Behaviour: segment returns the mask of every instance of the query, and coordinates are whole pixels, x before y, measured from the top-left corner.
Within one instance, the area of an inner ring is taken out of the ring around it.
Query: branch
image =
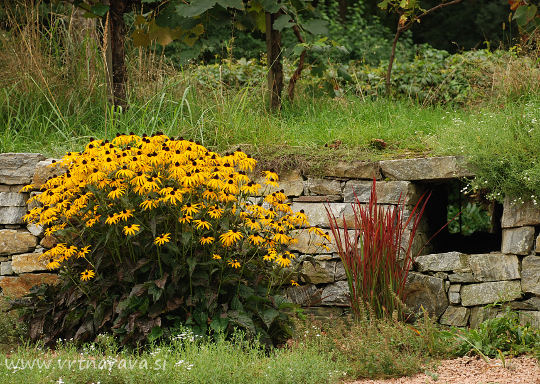
[[[413,18],[407,23],[402,27],[400,27],[400,32],[402,32],[407,30],[413,25],[415,21],[420,19],[438,10],[439,9],[462,2],[464,0],[454,0],[447,2],[443,1],[443,2],[425,11],[421,14],[418,16]]]
[[[300,76],[303,69],[306,53],[306,49],[304,49],[300,55],[298,66],[293,74],[290,79],[288,89],[288,95],[290,100],[294,100],[294,92],[296,83]],[[292,29],[299,42],[302,44],[306,42],[303,38],[297,25],[293,25]]]

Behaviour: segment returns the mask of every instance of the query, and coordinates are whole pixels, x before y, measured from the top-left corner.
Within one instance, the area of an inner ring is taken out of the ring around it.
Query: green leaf
[[[217,0],[192,0],[190,4],[180,4],[176,6],[176,10],[177,14],[183,17],[189,18],[190,17],[198,16],[202,14],[216,5]]]
[[[238,325],[243,328],[248,332],[252,334],[256,333],[255,325],[251,317],[246,313],[242,311],[237,311],[233,310],[228,312],[228,315],[231,322]]]
[[[295,23],[291,22],[291,18],[289,15],[285,14],[280,16],[274,21],[273,25],[273,29],[281,32],[284,28],[293,26],[294,24]]]
[[[532,20],[534,19],[536,15],[538,10],[536,6],[537,5],[530,5],[528,6],[521,6],[517,8],[514,14],[513,19],[517,22],[520,27],[524,27],[526,25]]]
[[[275,319],[279,316],[279,312],[273,308],[269,308],[260,313],[260,316],[267,328],[270,328],[271,325]]]
[[[189,269],[189,275],[192,276],[194,271],[197,264],[197,262],[195,258],[193,257],[188,257],[187,260],[186,259]]]
[[[380,9],[386,10],[388,8],[388,4],[389,5],[391,0],[385,0],[381,1],[381,2],[377,4]]]
[[[327,34],[328,32],[327,24],[328,24],[326,20],[318,19],[313,19],[305,22],[301,24],[302,28],[310,33],[314,35],[321,34]]]
[[[109,6],[107,5],[101,4],[97,4],[92,6],[91,5],[90,12],[93,14],[97,16],[101,17],[105,16],[109,9]]]
[[[228,318],[224,317],[215,317],[210,324],[210,328],[217,333],[224,333],[226,330],[229,322]]]
[[[162,337],[163,336],[163,332],[162,328],[158,326],[154,326],[148,336],[149,341],[151,342],[156,340]]]
[[[260,2],[264,10],[270,13],[275,13],[280,9],[280,5],[278,1],[274,0],[261,0]]]
[[[242,0],[217,0],[217,3],[223,7],[226,8],[234,8],[239,10],[243,10],[244,9],[244,5]]]

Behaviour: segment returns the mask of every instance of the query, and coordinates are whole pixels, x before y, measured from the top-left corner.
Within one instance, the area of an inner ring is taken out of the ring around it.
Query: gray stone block
[[[303,306],[308,306],[320,304],[321,298],[321,289],[319,289],[314,285],[303,285],[301,286],[291,287],[286,290],[286,294],[291,302]]]
[[[439,318],[444,312],[448,306],[448,300],[445,288],[444,280],[435,277],[413,272],[410,272],[405,287],[405,304],[417,314],[422,314],[422,308],[426,310],[430,315]]]
[[[329,228],[329,221],[326,209],[324,203],[307,203],[293,202],[291,207],[294,212],[304,211],[311,226],[317,226],[325,228]],[[327,205],[338,221],[339,222],[344,210],[347,205],[346,203],[330,203]]]
[[[473,176],[471,172],[466,169],[463,158],[452,156],[444,157],[418,158],[410,159],[388,160],[380,161],[381,171],[384,177],[396,180],[407,180],[411,181],[418,180],[445,180],[455,178]]]
[[[25,206],[15,206],[11,207],[0,207],[0,224],[8,225],[19,224],[23,223],[22,217],[25,215],[27,210]]]
[[[515,300],[521,297],[521,286],[520,281],[515,280],[511,281],[506,281],[488,282],[476,284],[464,285],[461,289],[461,302],[463,306],[473,306],[484,305],[502,301],[510,301]]]
[[[410,205],[415,205],[422,193],[422,189],[414,184],[407,181],[380,181],[376,183],[377,202],[380,204],[397,204],[399,200],[402,204]],[[360,203],[368,203],[371,195],[372,181],[347,181],[343,190],[344,202],[356,202],[355,195]]]
[[[26,205],[25,199],[23,193],[11,192],[0,192],[0,207],[25,207]]]
[[[335,281],[336,261],[322,261],[318,260],[310,261],[307,260],[303,262],[300,274],[302,278],[302,281],[313,284],[331,283]]]
[[[13,273],[11,262],[11,261],[0,262],[0,275],[12,275]]]
[[[35,153],[0,153],[0,179],[3,184],[14,185],[18,184],[22,185],[30,183],[34,174],[38,162],[46,159],[43,155]]]
[[[470,255],[469,260],[471,269],[476,280],[479,281],[488,281],[509,280],[520,279],[519,264],[518,256],[512,255],[506,255],[499,253],[492,253],[490,254],[480,254]]]
[[[415,258],[415,264],[419,272],[435,272],[454,271],[468,269],[469,267],[469,256],[458,252],[447,252],[436,254],[422,255]]]
[[[347,162],[339,161],[328,166],[325,171],[325,176],[331,177],[372,180],[374,178],[380,181],[381,177],[379,165],[377,162],[365,162],[359,161]]]
[[[504,228],[516,227],[540,224],[540,208],[536,206],[530,201],[523,203],[512,202],[512,200],[508,197],[504,199],[503,208],[503,213],[501,225]]]
[[[310,195],[341,195],[342,192],[341,187],[341,183],[337,180],[325,179],[317,178],[319,179],[312,178],[308,178],[306,185],[308,191]]]
[[[322,297],[322,304],[332,306],[346,306],[350,305],[348,282],[344,281],[339,281],[332,284],[327,285],[323,290],[321,295]]]
[[[502,232],[502,252],[507,254],[528,255],[531,251],[533,246],[534,234],[534,227],[526,226],[528,227],[521,227],[517,228],[505,229]]]
[[[439,322],[444,325],[460,327],[463,327],[467,326],[469,320],[470,312],[468,308],[457,306],[449,306],[441,317]]]
[[[540,256],[526,256],[522,261],[522,278],[521,282],[522,290],[527,293],[532,293],[540,296]]]

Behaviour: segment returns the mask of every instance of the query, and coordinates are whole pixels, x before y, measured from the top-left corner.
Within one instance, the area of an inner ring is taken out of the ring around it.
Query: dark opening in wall
[[[458,251],[471,254],[476,253],[487,253],[501,250],[502,231],[500,226],[502,214],[502,205],[495,202],[489,201],[480,195],[470,195],[463,192],[465,184],[456,180],[447,182],[429,183],[425,184],[426,189],[432,193],[424,214],[428,228],[428,236],[430,237],[434,234],[448,222],[451,222],[433,238],[428,249],[432,253],[437,253],[453,251]]]

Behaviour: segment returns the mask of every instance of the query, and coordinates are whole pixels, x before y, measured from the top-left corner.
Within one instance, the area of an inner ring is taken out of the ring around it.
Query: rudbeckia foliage
[[[228,332],[237,326],[268,341],[283,336],[288,320],[283,310],[290,305],[276,292],[282,282],[290,282],[290,265],[295,256],[287,248],[296,241],[290,233],[307,228],[323,245],[328,236],[310,228],[304,213],[293,212],[283,191],[277,191],[278,174],[264,171],[261,185],[249,178],[257,162],[240,150],[222,156],[197,143],[160,134],[150,136],[118,135],[113,141],[91,140],[82,152],[69,153],[51,166],[58,167],[59,175],[48,180],[33,199],[36,206],[23,218],[28,222],[44,226],[48,235],[57,239],[57,245],[42,254],[50,270],[60,270],[61,282],[58,286],[37,288],[24,302],[32,338],[53,342],[57,337],[90,340],[101,332],[114,331],[124,343],[140,343],[166,335],[171,328],[188,325],[201,334],[210,330]]]

